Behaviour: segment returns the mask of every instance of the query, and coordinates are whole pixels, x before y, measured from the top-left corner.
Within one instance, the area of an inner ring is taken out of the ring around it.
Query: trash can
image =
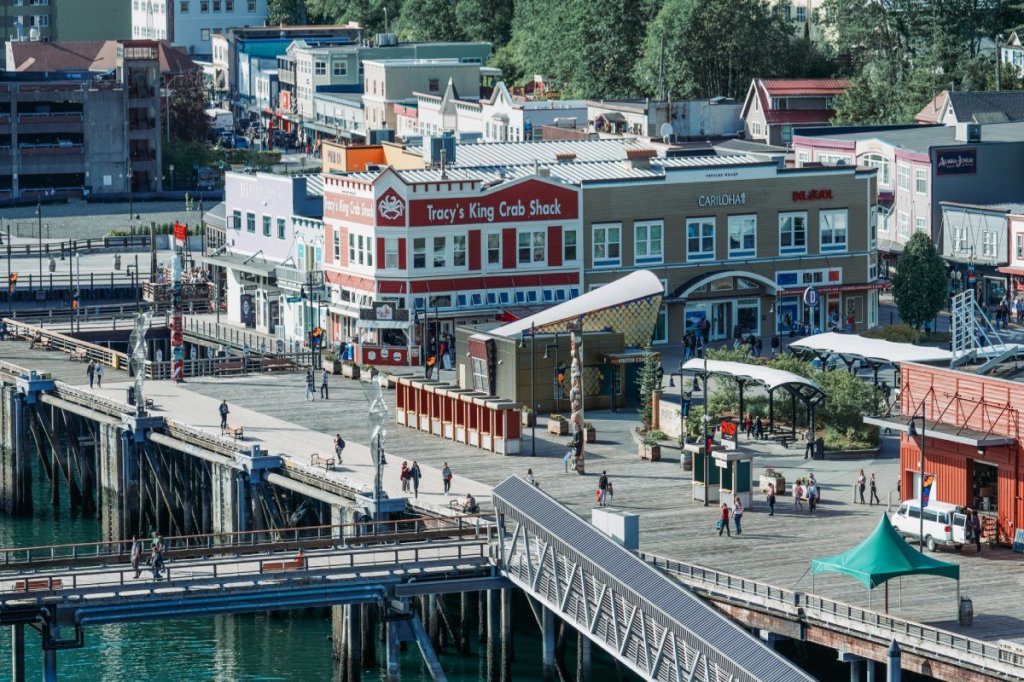
[[[127,389],[126,401],[128,405],[133,406],[136,404],[135,391],[135,387],[130,385]]]
[[[960,600],[959,611],[959,624],[962,626],[971,626],[973,623],[973,603],[971,599],[963,596]]]

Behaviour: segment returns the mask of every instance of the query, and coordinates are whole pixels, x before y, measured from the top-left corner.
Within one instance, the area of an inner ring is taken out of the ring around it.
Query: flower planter
[[[771,476],[762,474],[759,478],[759,488],[762,493],[767,493],[770,484],[775,486],[775,494],[778,496],[784,495],[786,490],[786,483],[784,478],[780,476]]]
[[[327,363],[329,368],[329,372],[334,375],[340,375],[342,372],[342,362],[336,360],[329,363]]]
[[[342,375],[347,378],[354,379],[360,379],[360,367],[357,365],[342,365]]]
[[[585,443],[592,443],[596,442],[596,429],[592,427],[585,429]]]
[[[563,436],[568,434],[569,421],[565,420],[560,420],[548,419],[548,432],[554,435]]]
[[[639,446],[639,450],[640,458],[644,460],[648,460],[652,462],[661,460],[661,445],[648,445],[641,443]]]
[[[692,471],[693,467],[693,453],[689,451],[682,447],[681,454],[680,463],[684,471]]]
[[[522,421],[522,425],[528,427],[535,426],[536,422],[536,413],[532,412],[522,412],[521,415]]]

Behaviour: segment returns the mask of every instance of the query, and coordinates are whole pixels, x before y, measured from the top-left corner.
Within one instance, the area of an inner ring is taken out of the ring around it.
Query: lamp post
[[[134,214],[133,205],[133,187],[132,183],[133,171],[130,160],[126,161],[127,167],[126,175],[128,182],[129,204],[129,226],[131,227]]]
[[[38,200],[36,214],[37,212],[38,240],[38,257],[39,273],[40,287],[42,284],[43,275],[42,256],[42,245],[41,240],[42,234],[41,211],[41,199]]]
[[[553,393],[555,404],[555,413],[559,412],[562,387],[562,382],[560,379],[560,369],[558,361],[558,333],[554,332],[555,342],[551,344],[547,344],[545,347],[544,359],[551,359],[549,352],[553,347],[555,352],[554,356],[555,364],[554,362],[555,371],[553,383],[554,387]],[[564,374],[562,378],[564,381]]]
[[[704,468],[704,489],[703,504],[705,507],[709,506],[709,461],[711,454],[711,449],[708,436],[708,393],[709,389],[708,382],[707,355],[706,348],[703,357],[702,397],[703,407],[703,413],[702,422],[703,426]]]
[[[926,504],[924,497],[925,469],[925,426],[926,419],[925,415],[926,403],[926,398],[922,398],[921,407],[921,414],[912,416],[908,424],[908,436],[912,438],[918,435],[915,425],[915,421],[920,418],[922,424],[920,434],[919,483],[918,489],[919,509],[919,552],[924,553],[924,542],[923,525],[924,511]]]

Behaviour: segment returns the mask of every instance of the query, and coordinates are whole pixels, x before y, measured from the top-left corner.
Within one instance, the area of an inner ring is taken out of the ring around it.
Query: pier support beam
[[[869,659],[865,660],[866,672],[866,682],[876,682],[876,662],[872,660]]]
[[[467,656],[471,654],[469,634],[471,618],[471,605],[472,593],[466,592],[460,593],[460,614],[459,637],[458,649],[461,655]]]
[[[385,619],[386,631],[386,678],[387,682],[398,682],[400,678],[399,673],[400,669],[399,664],[399,623],[393,619]]]
[[[419,616],[414,613],[409,621],[410,627],[415,638],[428,669],[429,674],[434,682],[447,682],[447,678],[444,672],[436,652],[431,643],[426,630]]]
[[[838,661],[849,663],[850,669],[850,682],[860,682],[861,678],[861,671],[863,667],[864,659],[860,656],[842,651],[838,652]]]
[[[42,678],[43,682],[58,682],[57,669],[57,650],[44,648],[42,652]],[[51,633],[55,640],[59,637],[57,625],[51,626]]]
[[[556,638],[555,615],[551,609],[541,604],[542,616],[542,677],[545,682],[554,682],[557,678],[557,672],[555,668],[555,654]]]
[[[901,678],[901,650],[895,639],[893,639],[888,650],[887,682],[900,682]]]
[[[500,638],[500,615],[499,608],[500,596],[499,591],[494,589],[486,591],[487,641],[487,658],[486,665],[488,682],[497,682],[500,677],[500,657],[501,653]]]
[[[591,679],[591,663],[592,657],[591,648],[592,644],[590,639],[581,633],[577,633],[577,682],[589,682]]]
[[[12,627],[12,640],[11,644],[12,658],[11,678],[12,682],[25,682],[25,642],[24,625],[18,624]]]
[[[345,612],[346,643],[347,651],[345,659],[347,665],[345,671],[347,682],[361,682],[362,658],[362,628],[361,615],[362,605],[356,604],[344,606]]]
[[[505,587],[500,593],[501,601],[500,617],[501,621],[501,682],[512,682],[511,669],[513,654],[513,649],[511,619],[512,604],[511,600],[512,590]]]

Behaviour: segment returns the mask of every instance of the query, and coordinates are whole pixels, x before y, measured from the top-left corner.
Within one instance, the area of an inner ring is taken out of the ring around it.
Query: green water
[[[84,649],[57,652],[58,672],[60,680],[90,682],[113,680],[190,682],[195,681],[341,681],[341,675],[331,654],[329,609],[309,609],[284,613],[237,615],[86,627]],[[56,511],[49,504],[49,485],[37,479],[34,489],[36,512],[32,517],[0,517],[0,545],[9,547],[94,541],[101,536],[98,520],[69,513],[66,498]],[[530,612],[519,607],[513,615],[514,649],[513,678],[530,681],[541,677],[539,632]],[[485,659],[474,632],[471,642],[473,656],[463,657],[450,651],[439,656],[450,681],[465,682],[486,678]],[[416,646],[412,644],[401,656],[401,680],[415,682],[431,680]],[[26,680],[40,680],[42,656],[38,633],[25,627]],[[0,628],[0,681],[11,678],[11,628]],[[593,650],[593,680],[617,679],[610,659],[595,646]],[[376,665],[364,667],[364,680],[382,679],[383,658]],[[566,654],[567,667],[574,671],[575,649],[571,645]],[[384,655],[384,645],[377,643],[378,658]]]

